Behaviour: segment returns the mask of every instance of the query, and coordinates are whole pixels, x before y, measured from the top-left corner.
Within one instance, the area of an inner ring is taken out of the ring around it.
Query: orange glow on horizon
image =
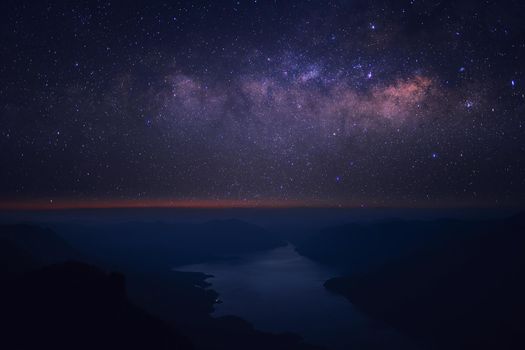
[[[80,209],[108,209],[145,208],[214,209],[281,209],[304,208],[344,208],[348,209],[357,208],[465,208],[502,207],[501,203],[497,205],[489,202],[483,203],[464,202],[455,200],[440,202],[409,202],[388,202],[371,200],[367,202],[308,199],[249,199],[245,200],[225,199],[144,199],[140,200],[128,199],[68,199],[46,200],[40,199],[38,200],[0,200],[0,210],[57,210]],[[522,203],[508,203],[509,207],[523,207]]]
[[[178,199],[174,200],[156,199],[134,200],[72,200],[64,199],[62,200],[30,200],[0,201],[0,210],[48,210],[71,209],[94,209],[127,208],[171,208],[216,209],[241,208],[299,208],[304,207],[317,208],[342,207],[342,205],[327,201],[301,200],[266,199],[262,200],[240,200],[218,199]]]

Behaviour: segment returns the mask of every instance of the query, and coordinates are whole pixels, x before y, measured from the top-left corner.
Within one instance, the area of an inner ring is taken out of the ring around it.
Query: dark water
[[[191,265],[178,267],[177,270],[205,272],[214,276],[210,281],[213,289],[219,293],[222,303],[217,305],[213,316],[232,315],[239,316],[249,321],[258,329],[275,333],[292,332],[299,334],[310,343],[326,346],[335,349],[406,349],[413,348],[408,340],[387,327],[375,323],[356,310],[352,304],[342,297],[328,292],[322,285],[330,277],[336,276],[337,272],[324,267],[296,253],[292,245],[261,253],[246,255],[237,260]]]

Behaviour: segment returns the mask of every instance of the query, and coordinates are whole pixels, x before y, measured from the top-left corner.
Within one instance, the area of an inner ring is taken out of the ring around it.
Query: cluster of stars
[[[384,205],[401,202],[410,205],[455,201],[498,204],[519,202],[525,194],[525,141],[523,123],[525,99],[522,84],[525,64],[521,5],[465,0],[440,3],[421,1],[355,3],[335,1],[325,3],[285,1],[139,2],[123,6],[106,1],[82,4],[12,4],[2,18],[5,38],[0,46],[0,121],[0,154],[7,169],[0,173],[0,199],[80,197],[131,199],[135,198],[260,199],[326,200],[336,203],[354,202]]]

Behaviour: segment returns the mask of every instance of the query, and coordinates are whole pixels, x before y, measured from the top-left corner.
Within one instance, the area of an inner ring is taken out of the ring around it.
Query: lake
[[[213,316],[236,315],[252,323],[256,329],[276,333],[291,332],[301,335],[308,343],[325,346],[332,349],[405,349],[414,348],[409,341],[391,329],[371,320],[354,308],[352,304],[342,297],[329,292],[323,287],[323,283],[330,278],[338,275],[337,271],[332,270],[298,254],[292,245],[259,253],[242,256],[237,259],[177,267],[176,270],[202,272],[215,276],[208,280],[220,295],[221,303],[216,305]]]

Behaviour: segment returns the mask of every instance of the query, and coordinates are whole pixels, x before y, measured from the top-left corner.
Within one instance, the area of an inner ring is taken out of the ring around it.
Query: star
[[[70,196],[136,198],[137,193],[166,198],[282,198],[370,203],[371,198],[405,204],[449,200],[473,200],[460,192],[466,174],[490,159],[490,166],[478,170],[472,185],[480,201],[523,202],[525,163],[507,150],[525,148],[525,139],[519,135],[524,96],[519,83],[525,68],[525,52],[519,39],[525,36],[525,30],[519,23],[524,11],[512,2],[499,6],[479,1],[476,14],[492,13],[476,26],[458,10],[472,5],[465,0],[435,6],[425,0],[406,3],[336,1],[327,6],[314,1],[224,2],[211,1],[195,4],[151,0],[146,7],[136,3],[129,9],[116,3],[52,6],[43,14],[36,2],[14,3],[7,11],[0,72],[3,83],[0,87],[1,109],[0,154],[9,166],[0,173],[0,200],[35,198],[45,202],[54,196]],[[424,161],[436,160],[440,167],[429,176]],[[285,192],[278,186],[286,182]],[[66,13],[72,21],[63,21]]]

